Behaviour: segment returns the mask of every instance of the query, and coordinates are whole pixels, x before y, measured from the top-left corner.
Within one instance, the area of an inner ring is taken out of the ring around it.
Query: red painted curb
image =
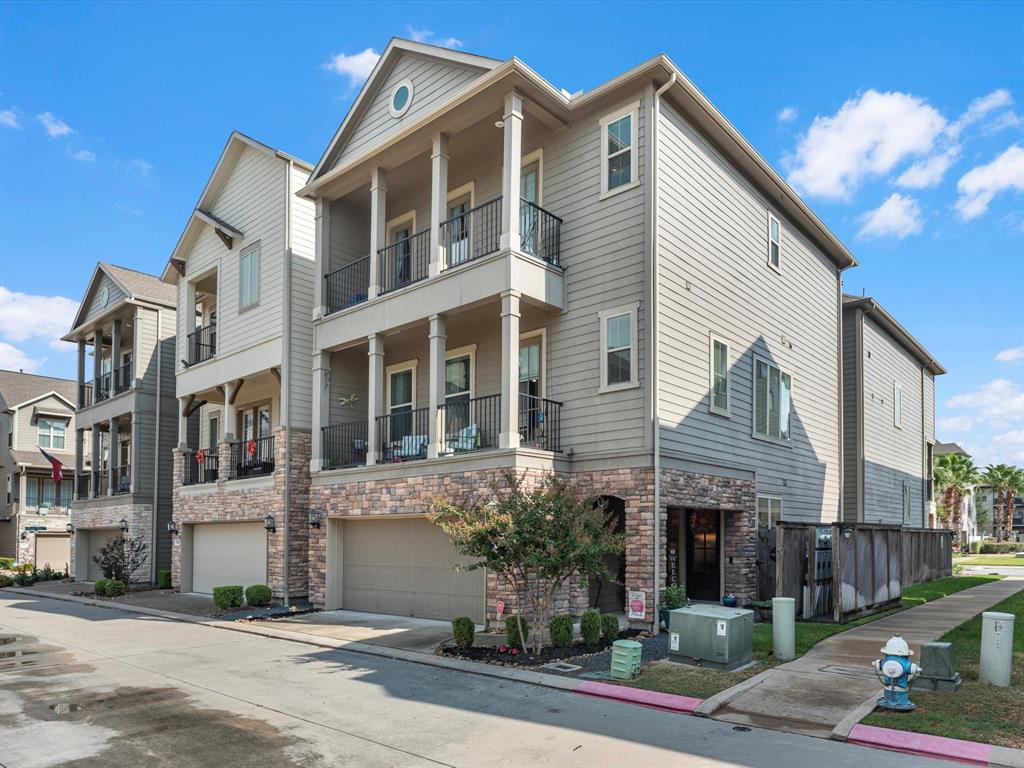
[[[850,731],[847,742],[853,744],[872,747],[921,756],[953,760],[960,762],[989,766],[992,749],[991,745],[969,741],[859,724]]]
[[[662,710],[691,715],[698,705],[702,703],[701,699],[690,697],[657,692],[592,681],[583,681],[572,691],[575,693],[595,697],[620,701]]]

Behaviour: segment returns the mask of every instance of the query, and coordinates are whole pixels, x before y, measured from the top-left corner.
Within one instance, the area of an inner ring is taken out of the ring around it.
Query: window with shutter
[[[730,399],[728,345],[720,339],[711,336],[711,389],[710,410],[714,413],[728,416],[730,411]]]
[[[754,435],[786,441],[791,440],[792,386],[792,379],[790,375],[771,363],[755,357],[754,372]]]

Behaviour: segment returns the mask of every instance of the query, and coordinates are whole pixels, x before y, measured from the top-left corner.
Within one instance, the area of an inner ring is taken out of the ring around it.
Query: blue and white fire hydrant
[[[880,649],[884,657],[873,662],[873,667],[884,688],[883,697],[877,700],[878,706],[895,711],[913,711],[916,705],[909,701],[908,694],[910,686],[922,669],[909,659],[913,653],[901,635],[896,634]]]

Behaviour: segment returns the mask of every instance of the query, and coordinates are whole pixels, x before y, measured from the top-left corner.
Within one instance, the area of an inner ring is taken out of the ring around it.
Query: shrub
[[[506,641],[508,645],[518,648],[522,648],[529,638],[530,631],[527,620],[524,617],[521,622],[522,630],[522,635],[520,635],[520,623],[517,616],[508,616],[506,619]]]
[[[606,613],[601,616],[601,632],[604,639],[611,643],[618,639],[619,633],[619,619],[616,614]]]
[[[683,586],[670,586],[665,589],[662,608],[672,610],[682,608],[685,604],[685,590]]]
[[[101,597],[107,596],[107,589],[110,579],[105,578],[97,579],[94,585],[94,591],[96,596]]]
[[[14,581],[17,586],[22,587],[30,586],[35,583],[37,576],[37,572],[32,564],[25,564],[15,569]]]
[[[245,598],[248,605],[255,607],[260,607],[269,605],[272,597],[271,589],[267,586],[262,584],[256,584],[245,589]]]
[[[452,622],[453,637],[457,646],[462,649],[466,649],[472,647],[475,635],[475,626],[473,620],[468,617],[463,616],[455,618]]]
[[[979,554],[981,546],[981,541],[972,541],[969,545],[969,550],[971,554]]]
[[[225,610],[243,605],[243,597],[244,591],[242,586],[238,585],[231,585],[227,586],[213,587],[213,601],[218,609]]]
[[[580,633],[583,641],[586,646],[595,646],[600,640],[602,629],[602,619],[600,614],[595,611],[587,611],[580,617]]]
[[[552,645],[557,648],[566,648],[572,645],[573,631],[573,625],[572,618],[568,615],[564,614],[553,617],[549,624],[549,629]]]
[[[1020,551],[1024,551],[1024,543],[1007,541],[1001,542],[990,542],[980,543],[980,554],[1011,554]]]
[[[162,589],[172,589],[172,576],[171,571],[165,570],[160,570],[158,573],[158,587]]]
[[[12,577],[6,574],[0,574],[0,588],[12,586],[14,580]]]
[[[127,586],[123,581],[117,580],[111,580],[107,582],[106,589],[106,597],[118,597],[127,594]]]
[[[93,556],[93,560],[100,568],[105,578],[118,580],[128,584],[136,580],[136,576],[146,563],[148,546],[143,537],[139,536],[128,538],[122,536],[111,540],[100,550],[99,554]]]
[[[14,568],[14,559],[9,557],[0,557],[0,569],[7,569],[9,570]]]

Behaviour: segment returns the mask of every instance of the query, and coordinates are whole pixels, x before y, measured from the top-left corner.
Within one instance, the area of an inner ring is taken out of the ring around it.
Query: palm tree
[[[1013,516],[1015,509],[1015,497],[1019,494],[1024,493],[1024,469],[1016,468],[1012,468],[1007,481],[1004,503],[1004,526],[1003,530],[1005,539],[1009,539],[1012,534]]]
[[[944,505],[952,517],[952,528],[957,541],[962,547],[962,500],[971,487],[980,481],[980,475],[971,458],[961,454],[952,453],[936,456],[934,477],[942,495]]]
[[[1002,538],[1002,530],[1005,517],[1005,505],[1008,487],[1017,468],[1007,464],[998,464],[987,466],[982,480],[987,484],[992,487],[995,497],[993,505],[993,518],[994,532],[997,538]]]

